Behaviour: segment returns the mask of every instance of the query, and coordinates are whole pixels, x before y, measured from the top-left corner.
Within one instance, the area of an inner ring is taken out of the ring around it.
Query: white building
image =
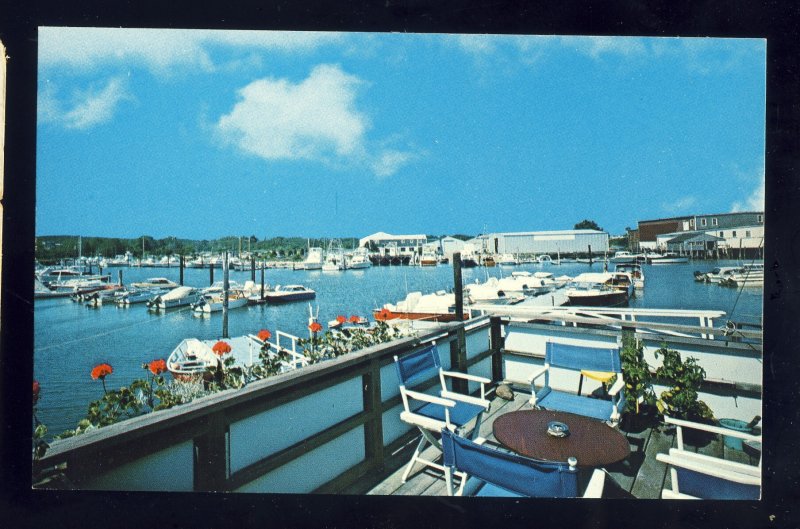
[[[379,232],[360,239],[359,244],[360,247],[369,247],[373,244],[382,255],[411,255],[415,253],[421,253],[422,246],[427,243],[427,238],[425,234],[402,235],[393,235],[383,232]]]
[[[590,246],[592,254],[599,254],[607,252],[609,248],[609,233],[601,231],[586,229],[566,230],[527,232],[497,233],[482,235],[471,241],[484,252],[498,254],[508,253],[517,254],[569,254],[588,253]]]

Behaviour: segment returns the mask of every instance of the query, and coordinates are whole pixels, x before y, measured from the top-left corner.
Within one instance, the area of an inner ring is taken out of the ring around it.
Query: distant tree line
[[[112,257],[130,252],[136,258],[140,258],[144,255],[175,255],[194,256],[204,252],[220,253],[227,250],[233,254],[250,251],[262,257],[273,258],[299,259],[304,257],[309,244],[313,246],[327,247],[329,239],[310,239],[299,237],[279,237],[260,239],[253,235],[249,237],[229,236],[211,240],[195,240],[172,237],[157,239],[147,235],[135,238],[81,237],[79,251],[79,236],[41,236],[36,238],[35,255],[40,262],[47,263],[76,258],[79,254],[85,257],[97,256]],[[339,238],[344,248],[355,248],[358,244],[358,238]]]

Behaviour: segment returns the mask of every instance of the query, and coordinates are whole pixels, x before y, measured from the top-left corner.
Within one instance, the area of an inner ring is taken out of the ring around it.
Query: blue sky
[[[40,28],[36,234],[209,239],[229,235],[326,237],[367,235],[375,232],[440,234],[569,229],[584,218],[593,219],[608,232],[618,235],[641,220],[681,215],[764,209],[765,40],[733,39],[333,33],[79,28]]]

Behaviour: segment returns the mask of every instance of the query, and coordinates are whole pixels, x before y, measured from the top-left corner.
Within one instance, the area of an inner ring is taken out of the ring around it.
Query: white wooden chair
[[[445,471],[444,466],[420,456],[427,445],[433,446],[441,452],[440,432],[444,429],[463,435],[471,430],[471,437],[477,436],[479,430],[483,413],[490,409],[490,402],[485,398],[486,387],[491,381],[486,378],[442,369],[437,349],[435,343],[423,349],[400,357],[394,357],[400,384],[400,392],[404,409],[401,413],[401,420],[418,428],[422,436],[402,477],[402,482],[406,482],[416,462]],[[480,383],[480,398],[454,392],[447,388],[447,378],[457,378]],[[408,389],[408,386],[417,386],[431,380],[438,375],[440,384],[439,397]]]
[[[727,460],[686,450],[683,443],[683,427],[739,438],[750,441],[761,442],[761,437],[720,427],[676,419],[664,416],[665,423],[676,425],[677,447],[670,449],[668,454],[658,453],[656,459],[670,466],[671,488],[662,490],[662,499],[710,499],[759,500],[761,491],[761,460],[757,466]]]

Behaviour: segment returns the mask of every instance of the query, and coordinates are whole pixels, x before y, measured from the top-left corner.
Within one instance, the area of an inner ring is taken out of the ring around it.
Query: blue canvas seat
[[[711,456],[684,449],[682,429],[688,428],[735,437],[750,441],[760,442],[762,437],[709,425],[690,422],[665,416],[665,423],[677,425],[676,440],[677,448],[670,448],[668,454],[658,453],[656,459],[670,466],[671,487],[662,490],[662,499],[759,500],[761,491],[761,465],[748,465]]]
[[[395,356],[395,364],[400,384],[400,392],[404,408],[400,416],[403,421],[417,427],[422,435],[413,455],[402,476],[402,482],[406,481],[414,466],[418,462],[444,471],[444,467],[433,460],[424,459],[421,454],[428,445],[433,446],[441,453],[440,432],[444,429],[464,436],[469,431],[472,436],[476,436],[479,430],[483,413],[490,409],[490,402],[485,398],[486,387],[491,381],[486,378],[459,372],[443,371],[435,343],[429,346],[401,357]],[[462,394],[450,390],[446,382],[452,377],[480,383],[480,398]],[[439,383],[438,396],[416,391],[408,388],[422,386],[437,378]]]
[[[545,363],[529,377],[532,396],[529,402],[535,407],[572,413],[606,421],[614,425],[618,423],[624,404],[624,387],[619,350],[618,346],[594,347],[548,341],[546,345]],[[553,389],[550,384],[550,375],[552,367],[574,371],[594,371],[612,373],[616,374],[616,381],[608,391],[611,400],[596,399]],[[538,390],[533,382],[544,374],[544,385]]]
[[[578,475],[577,462],[573,457],[567,462],[543,462],[495,449],[483,444],[484,439],[472,440],[458,436],[447,430],[442,431],[442,443],[448,495],[463,495],[467,490],[469,495],[481,496],[569,498],[578,496]],[[595,470],[583,497],[601,497],[605,476],[601,470]],[[462,476],[461,484],[456,491],[453,477],[457,474]]]

